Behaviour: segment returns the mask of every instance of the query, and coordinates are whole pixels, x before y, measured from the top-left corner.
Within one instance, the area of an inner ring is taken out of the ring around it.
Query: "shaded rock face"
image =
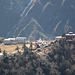
[[[39,38],[40,37],[45,37],[43,38],[50,37],[51,37],[62,34],[63,33],[69,33],[67,32],[71,31],[75,32],[75,20],[74,22],[75,18],[75,0],[1,0],[0,3],[0,36],[8,37],[25,36],[30,40],[35,40]]]

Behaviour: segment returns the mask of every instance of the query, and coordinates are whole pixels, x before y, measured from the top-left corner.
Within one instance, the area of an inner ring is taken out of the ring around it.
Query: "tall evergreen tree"
[[[22,47],[22,48],[24,51],[23,55],[24,54],[25,56],[28,52],[28,48],[26,46],[25,40]]]
[[[0,47],[0,54],[2,52]]]
[[[3,54],[4,57],[8,55],[7,54],[5,50],[4,49]]]
[[[27,49],[26,44],[24,41],[22,48],[23,50],[24,48],[24,51]]]
[[[32,41],[30,44],[30,50],[32,50]]]
[[[19,47],[17,45],[16,50],[18,50],[19,52]]]

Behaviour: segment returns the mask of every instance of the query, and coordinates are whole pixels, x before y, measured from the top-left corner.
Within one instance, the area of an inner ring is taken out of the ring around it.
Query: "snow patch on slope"
[[[66,0],[62,0],[62,8],[64,4]]]
[[[31,0],[27,6],[23,11],[20,16],[21,17],[23,17],[24,14],[29,7],[33,2],[35,0]]]

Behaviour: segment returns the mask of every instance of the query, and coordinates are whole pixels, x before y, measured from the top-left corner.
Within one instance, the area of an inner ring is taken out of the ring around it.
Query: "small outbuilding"
[[[75,34],[72,33],[74,32],[70,32],[67,34],[65,34],[66,38],[66,40],[75,40]]]
[[[23,44],[24,41],[26,41],[26,37],[15,37],[17,38],[12,38],[4,39],[4,43],[5,45],[18,44]]]
[[[16,40],[18,44],[22,44],[25,40],[26,42],[26,37],[16,37]]]
[[[58,36],[54,39],[58,40],[62,39],[62,36]]]
[[[11,43],[12,42],[8,39],[4,39],[4,44],[6,45],[10,45]]]

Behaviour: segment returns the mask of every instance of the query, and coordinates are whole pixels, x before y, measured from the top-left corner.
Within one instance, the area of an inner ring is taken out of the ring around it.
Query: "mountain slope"
[[[25,37],[30,38],[32,30],[33,27],[33,30],[34,28],[33,33],[35,29],[36,33],[35,36],[37,36],[35,39],[39,38],[40,36],[37,35],[42,35],[39,33],[37,33],[36,26],[38,30],[39,29],[35,24],[35,22],[33,26],[31,24],[27,27],[25,26],[31,22],[32,17],[36,20],[43,30],[44,31],[38,31],[41,32],[46,36],[51,37],[62,34],[63,33],[69,33],[67,32],[71,31],[75,32],[75,20],[74,22],[75,18],[74,16],[75,14],[75,0],[30,0],[24,1],[26,0],[21,0],[17,1],[13,0],[12,3],[13,1],[13,5],[11,4],[13,8],[13,10],[12,8],[9,12],[7,9],[2,9],[1,12],[0,17],[1,15],[0,26],[1,26],[0,33],[1,36],[11,37],[15,36],[27,36]],[[3,6],[6,6],[4,4],[5,0],[4,3],[2,0],[1,6],[5,7]],[[26,30],[24,31],[21,30],[25,27],[26,27]],[[6,5],[9,5],[9,2],[7,2]],[[20,31],[22,33],[19,35]],[[7,18],[4,18],[5,17]]]

